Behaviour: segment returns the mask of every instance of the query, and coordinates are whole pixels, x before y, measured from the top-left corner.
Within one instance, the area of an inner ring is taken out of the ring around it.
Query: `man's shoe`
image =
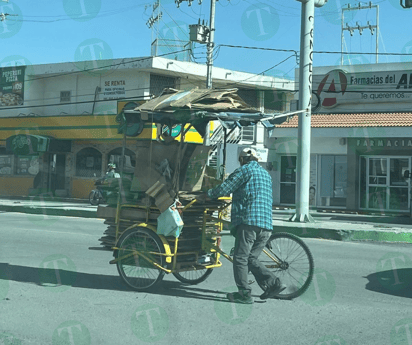
[[[265,292],[260,296],[260,299],[264,300],[265,299],[272,298],[276,297],[279,293],[286,289],[287,287],[286,285],[282,284],[278,277],[277,279],[276,277],[275,283],[274,285],[267,288]]]
[[[254,302],[251,296],[249,295],[244,296],[244,295],[238,292],[234,292],[236,293],[228,293],[226,296],[230,302],[238,303],[243,304],[253,304]]]

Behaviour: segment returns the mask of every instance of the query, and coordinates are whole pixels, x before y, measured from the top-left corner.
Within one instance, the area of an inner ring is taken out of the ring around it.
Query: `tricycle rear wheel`
[[[210,269],[203,269],[184,271],[178,272],[174,272],[173,275],[180,281],[186,284],[194,285],[202,282],[207,279],[208,276],[212,273],[213,269],[209,268]]]
[[[159,284],[163,278],[165,272],[153,265],[153,261],[164,268],[165,264],[164,256],[159,254],[165,253],[163,244],[158,235],[151,230],[141,227],[137,227],[125,231],[119,239],[117,243],[118,250],[114,253],[116,258],[121,258],[117,262],[117,268],[121,278],[131,288],[138,291],[144,291],[152,288]],[[137,251],[147,257],[147,260],[142,256],[134,252],[131,256],[132,251]]]

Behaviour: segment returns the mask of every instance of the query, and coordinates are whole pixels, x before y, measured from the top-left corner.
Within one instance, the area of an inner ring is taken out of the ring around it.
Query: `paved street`
[[[293,301],[260,301],[258,296],[254,305],[234,305],[221,300],[225,292],[234,290],[231,263],[224,261],[224,267],[215,270],[205,282],[195,286],[184,286],[172,276],[166,276],[160,288],[150,293],[138,293],[131,291],[122,283],[115,266],[107,263],[112,259],[111,252],[100,250],[98,239],[106,228],[102,220],[94,219],[10,213],[0,213],[0,343],[9,344],[143,344],[148,342],[163,344],[338,344],[400,344],[412,344],[412,291],[410,281],[412,274],[412,246],[407,244],[381,244],[305,239],[314,256],[316,269],[313,283],[306,293]],[[223,249],[229,251],[233,243],[232,238],[224,238]],[[254,284],[255,296],[262,291]]]

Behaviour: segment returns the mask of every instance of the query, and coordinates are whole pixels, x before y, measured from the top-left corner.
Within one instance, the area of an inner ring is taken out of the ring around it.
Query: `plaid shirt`
[[[208,196],[213,199],[233,193],[232,202],[231,221],[234,226],[241,224],[250,225],[270,230],[273,230],[272,219],[272,206],[273,202],[272,193],[272,180],[270,175],[256,161],[252,161],[247,164],[242,166],[234,171],[222,184],[213,189],[208,190]]]

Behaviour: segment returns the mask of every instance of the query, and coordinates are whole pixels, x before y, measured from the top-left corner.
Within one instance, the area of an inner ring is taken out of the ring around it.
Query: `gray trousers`
[[[251,294],[251,288],[248,282],[248,272],[251,271],[257,282],[265,284],[269,287],[275,284],[276,276],[259,261],[258,258],[266,244],[272,233],[270,230],[242,224],[236,227],[236,236],[234,254],[233,258],[234,260],[233,266],[235,282],[239,290],[244,294]]]

